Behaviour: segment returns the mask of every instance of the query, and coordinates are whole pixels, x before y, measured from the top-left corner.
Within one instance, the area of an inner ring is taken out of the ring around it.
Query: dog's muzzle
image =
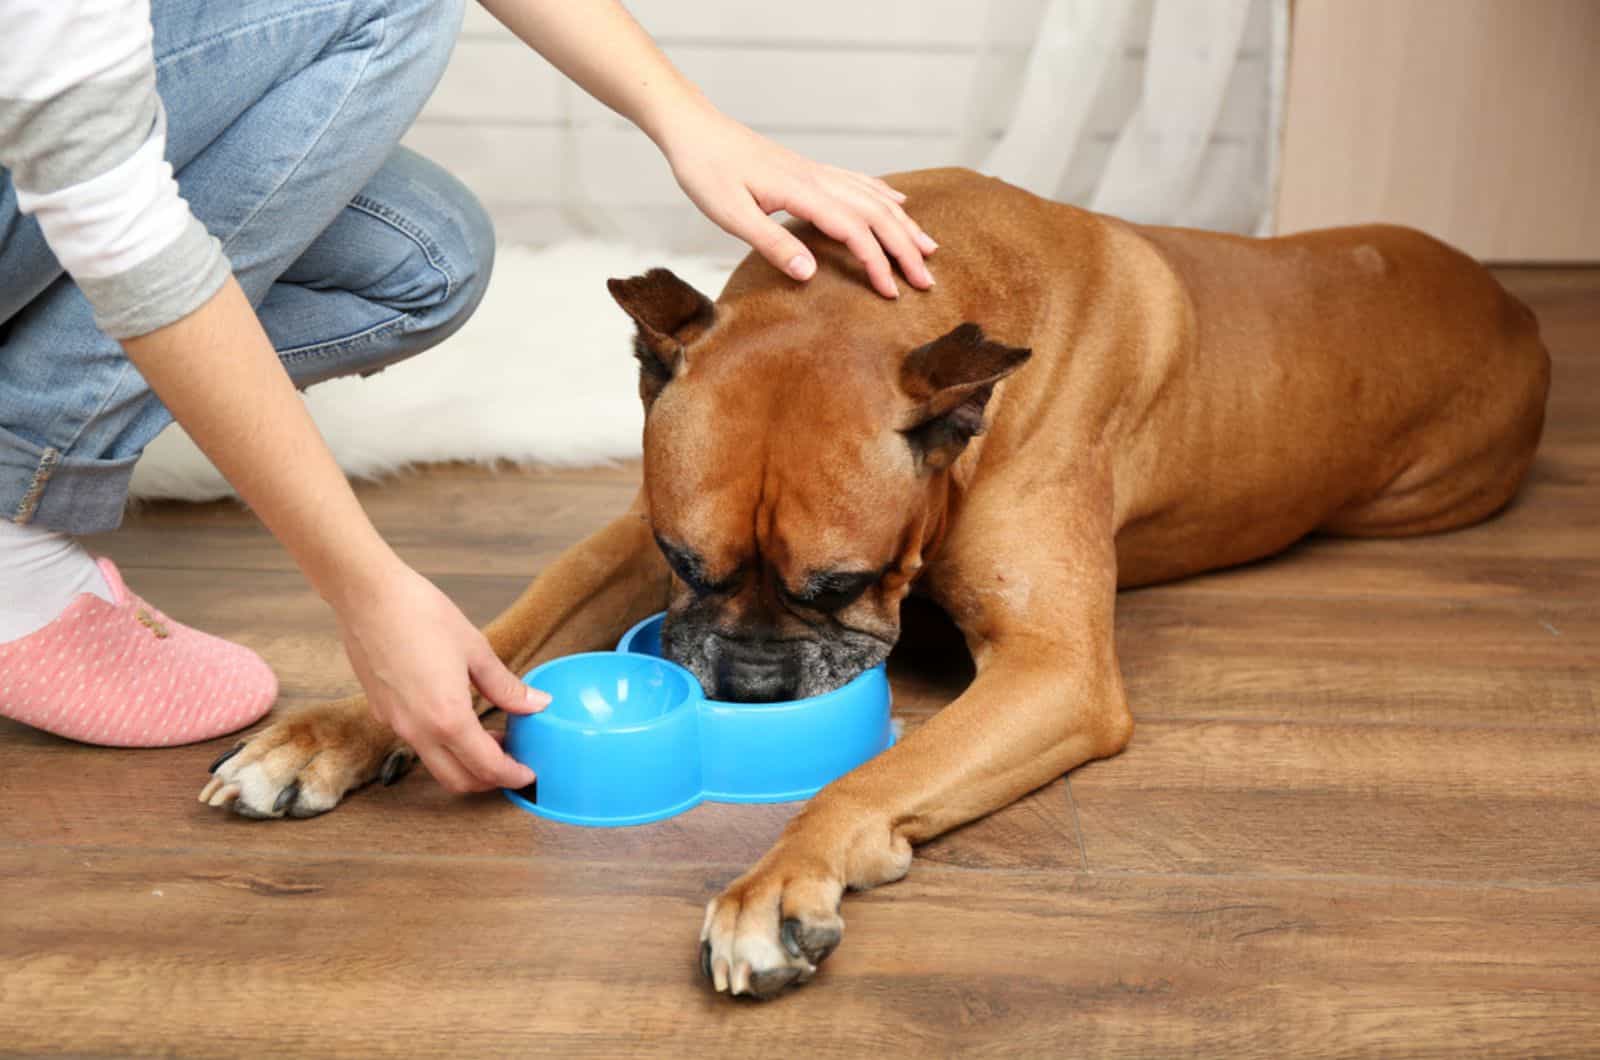
[[[893,643],[861,632],[840,630],[827,637],[775,637],[766,629],[747,629],[735,633],[718,627],[717,614],[712,608],[696,608],[668,616],[662,631],[662,647],[665,657],[691,670],[711,699],[727,702],[765,703],[800,699],[831,692],[886,658]]]
[[[782,701],[797,698],[801,680],[800,660],[793,651],[775,650],[768,646],[724,639],[716,663],[716,698],[728,701],[753,703]]]

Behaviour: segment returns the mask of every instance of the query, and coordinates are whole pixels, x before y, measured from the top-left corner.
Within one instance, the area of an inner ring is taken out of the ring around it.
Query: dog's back
[[[1550,366],[1534,317],[1477,262],[1422,232],[1390,225],[1345,227],[1270,239],[1126,223],[1046,200],[966,170],[936,170],[892,176],[949,251],[935,259],[940,285],[953,285],[967,315],[1006,340],[1033,346],[1035,359],[995,396],[984,464],[992,469],[1008,449],[1036,449],[1040,431],[1079,446],[1107,436],[1119,450],[1118,547],[1122,584],[1139,584],[1240,562],[1274,552],[1313,530],[1364,535],[1421,533],[1464,525],[1489,515],[1509,501],[1531,463],[1542,425]]]
[[[718,304],[753,328],[783,318],[786,328],[814,329],[834,371],[862,370],[856,359],[895,358],[968,320],[1001,342],[1033,349],[1028,365],[998,386],[986,412],[990,427],[954,469],[960,490],[982,477],[1003,477],[1011,455],[1026,452],[1029,475],[1048,452],[1062,475],[1075,474],[1085,449],[1103,445],[1114,449],[1119,580],[1124,586],[1168,579],[1270,555],[1313,530],[1368,535],[1421,533],[1476,522],[1508,502],[1531,462],[1542,422],[1550,366],[1533,315],[1469,257],[1417,231],[1383,224],[1333,229],[1268,239],[1132,224],[1047,200],[966,169],[900,173],[886,178],[909,195],[907,207],[945,247],[932,261],[939,285],[886,304],[868,288],[851,253],[804,225],[797,229],[824,266],[813,282],[795,285],[754,255],[734,273]]]
[[[1169,451],[1173,474],[1160,477],[1145,502],[1155,517],[1134,532],[1149,536],[1155,577],[1170,563],[1220,565],[1275,551],[1313,529],[1364,536],[1420,533],[1464,525],[1489,515],[1510,500],[1532,460],[1542,425],[1550,365],[1533,316],[1472,259],[1417,231],[1391,226],[1359,226],[1261,241],[1163,228],[1135,228],[1177,273],[1193,305],[1193,330],[1179,368],[1185,384],[1167,389],[1166,407],[1146,421]],[[1204,524],[1233,542],[1207,541],[1192,552],[1161,547],[1168,530],[1189,539]],[[1129,558],[1146,550],[1130,538]]]

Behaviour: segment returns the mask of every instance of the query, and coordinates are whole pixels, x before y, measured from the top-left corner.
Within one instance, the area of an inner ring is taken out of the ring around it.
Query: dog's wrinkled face
[[[641,394],[646,404],[644,483],[653,530],[676,580],[662,639],[665,655],[692,670],[712,698],[746,703],[787,700],[829,692],[885,659],[898,636],[900,604],[943,528],[949,465],[982,424],[983,407],[995,382],[1026,360],[1027,352],[986,342],[971,324],[914,351],[846,349],[853,336],[830,335],[816,320],[795,317],[737,321],[664,269],[645,276],[611,283],[612,294],[637,322]]]

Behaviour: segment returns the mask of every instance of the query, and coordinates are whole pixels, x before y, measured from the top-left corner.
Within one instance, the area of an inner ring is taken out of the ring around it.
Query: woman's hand
[[[343,644],[375,714],[415,750],[433,776],[454,792],[482,791],[497,787],[521,788],[534,781],[534,771],[510,758],[496,739],[483,728],[472,707],[473,686],[500,709],[519,714],[536,713],[549,703],[548,695],[525,686],[496,656],[484,637],[436,586],[398,561],[392,571],[371,589],[337,608]]]
[[[935,283],[923,259],[938,246],[901,207],[905,196],[877,178],[812,161],[781,146],[707,106],[685,106],[663,129],[658,140],[682,189],[708,218],[752,247],[777,268],[799,281],[809,280],[817,268],[813,255],[794,234],[767,215],[782,210],[814,224],[823,233],[845,244],[865,268],[873,287],[887,298],[899,296],[888,257],[892,256],[911,285],[925,290]]]
[[[898,297],[889,255],[913,285],[925,289],[934,283],[922,259],[938,247],[900,208],[905,197],[876,178],[813,162],[762,137],[716,110],[673,65],[617,0],[481,0],[487,10],[593,96],[640,127],[663,150],[682,189],[713,222],[749,244],[780,270],[802,282],[815,273],[816,261],[801,242],[767,215],[782,210],[812,223],[822,232],[844,243],[864,265],[873,287],[886,297]]]

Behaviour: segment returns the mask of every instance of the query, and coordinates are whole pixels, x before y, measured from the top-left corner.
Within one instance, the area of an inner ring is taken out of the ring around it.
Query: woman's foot
[[[209,739],[244,728],[264,716],[277,696],[277,682],[269,666],[251,650],[179,624],[129,591],[111,560],[92,561],[105,596],[93,584],[74,595],[57,616],[22,636],[0,642],[0,715],[71,739],[104,746],[133,747],[171,746]],[[0,611],[14,616],[22,610],[11,595],[0,599]]]
[[[68,534],[0,519],[0,645],[23,638],[56,620],[81,593],[92,593],[111,603],[113,595],[93,557]]]

